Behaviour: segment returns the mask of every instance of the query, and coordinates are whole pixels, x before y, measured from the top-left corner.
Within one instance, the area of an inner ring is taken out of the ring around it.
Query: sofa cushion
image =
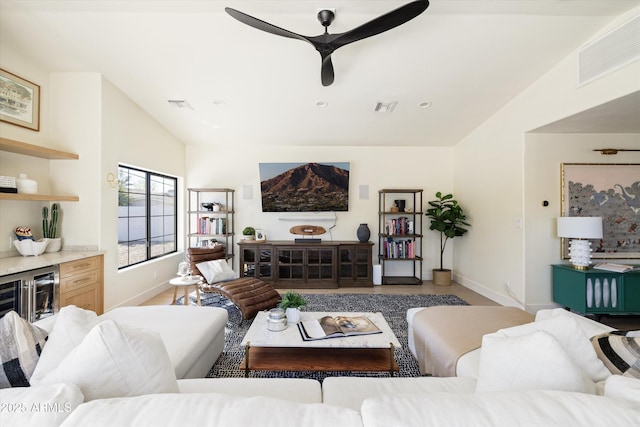
[[[71,351],[78,346],[89,332],[98,322],[98,318],[95,312],[87,310],[72,305],[62,307],[56,316],[56,321],[49,335],[49,339],[46,346],[34,371],[31,381],[32,384],[39,384],[44,377],[64,360]]]
[[[0,389],[11,387],[26,387],[30,385],[29,381],[39,360],[43,348],[47,339],[47,332],[23,319],[14,311],[9,311],[0,321],[0,362],[3,366],[0,370]]]
[[[600,427],[623,426],[640,426],[640,406],[627,402],[589,394],[546,390],[485,393],[476,394],[434,393],[407,395],[389,395],[368,399],[363,404],[361,411],[364,427],[467,426],[553,426],[557,427],[578,426]]]
[[[217,359],[224,349],[224,342],[225,326],[228,319],[228,313],[224,308],[214,307],[166,305],[168,306],[151,306],[119,307],[111,310],[100,316],[101,320],[111,319],[122,325],[142,328],[156,332],[161,336],[172,363],[177,378],[190,378],[205,377]]]
[[[323,402],[352,409],[359,411],[364,401],[369,398],[379,396],[403,393],[420,393],[441,392],[464,393],[474,393],[476,388],[476,380],[471,378],[451,377],[442,378],[436,377],[416,377],[412,378],[388,377],[381,378],[369,377],[328,377],[323,380],[322,389]]]
[[[197,426],[220,427],[242,427],[258,425],[262,427],[328,427],[361,427],[362,423],[358,412],[348,409],[320,403],[300,403],[265,397],[241,397],[222,394],[197,394],[161,394],[140,396],[123,399],[110,399],[98,400],[83,404],[72,413],[65,423],[65,427],[133,426]]]
[[[303,403],[323,403],[321,383],[315,379],[301,378],[196,378],[194,379],[179,379],[178,384],[180,393],[223,393],[228,395],[249,397],[262,396],[281,399]]]
[[[174,371],[163,343],[159,335],[151,331],[120,326],[110,319],[100,323],[90,331],[82,342],[54,369],[42,379],[41,384],[51,384],[61,382],[73,383],[79,386],[87,401],[96,399],[126,396],[133,396],[150,393],[164,393],[177,392],[178,388]]]
[[[527,335],[510,337],[505,337],[494,335],[485,335],[482,342],[481,355],[477,388],[477,392],[543,389],[573,391],[588,393],[596,393],[595,383],[576,365],[574,361],[552,335],[544,331],[536,331]]]
[[[636,378],[640,378],[640,331],[614,331],[595,336],[591,340],[596,353],[598,357],[612,373]]]
[[[25,426],[52,427],[61,425],[71,412],[83,403],[84,397],[79,388],[73,384],[60,383],[56,384],[6,389],[0,390],[0,423],[3,427],[12,426]]]

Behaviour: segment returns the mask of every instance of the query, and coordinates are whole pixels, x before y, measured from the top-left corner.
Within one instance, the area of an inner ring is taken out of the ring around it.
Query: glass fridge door
[[[12,278],[2,278],[0,281],[0,318],[4,317],[5,314],[13,310],[20,313],[21,309],[20,304],[20,298],[22,279],[14,277]]]
[[[50,271],[34,275],[33,284],[33,298],[34,306],[32,307],[33,313],[32,321],[34,321],[53,315],[56,310],[55,306],[57,302],[56,292],[57,284],[57,279],[54,271]]]

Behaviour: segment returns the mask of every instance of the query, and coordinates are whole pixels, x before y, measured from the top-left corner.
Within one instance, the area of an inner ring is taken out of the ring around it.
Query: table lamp
[[[559,237],[572,239],[569,244],[570,261],[574,268],[579,269],[587,269],[591,262],[591,241],[582,239],[601,239],[603,236],[602,217],[557,217],[557,233]]]

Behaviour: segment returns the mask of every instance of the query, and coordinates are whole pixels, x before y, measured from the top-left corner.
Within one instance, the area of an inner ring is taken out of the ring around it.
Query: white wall
[[[592,152],[594,148],[612,147],[621,148],[640,148],[640,134],[544,134],[530,133],[526,135],[525,190],[525,209],[527,213],[527,219],[525,252],[528,254],[525,280],[527,305],[531,307],[542,308],[551,306],[552,297],[550,284],[551,278],[550,265],[568,261],[561,259],[560,241],[556,236],[556,218],[561,215],[561,163],[640,163],[640,152],[621,153],[614,156],[604,156],[597,152]],[[545,199],[549,202],[548,208],[541,205]],[[615,261],[624,263],[630,260],[616,259]]]
[[[117,271],[117,188],[109,187],[105,176],[110,172],[117,176],[117,164],[121,162],[179,177],[179,185],[183,187],[185,166],[184,145],[150,117],[113,85],[97,73],[51,73],[32,63],[3,43],[1,67],[41,86],[41,132],[36,132],[0,122],[0,136],[7,138],[79,154],[79,160],[47,160],[9,153],[0,152],[0,174],[14,176],[23,171],[39,182],[39,193],[48,193],[79,196],[79,202],[61,202],[60,235],[63,239],[63,248],[70,249],[86,248],[105,250],[105,311],[117,305],[135,305],[165,289],[170,278],[174,277],[177,265],[183,258],[182,252],[147,264]],[[17,225],[31,226],[36,237],[41,237],[41,208],[48,203],[0,201],[0,253],[19,255],[15,249],[9,249],[8,241]],[[179,206],[180,216],[183,209]]]
[[[49,74],[12,48],[4,39],[0,37],[0,68],[15,74],[40,86],[41,94],[40,132],[5,123],[0,121],[0,136],[37,145],[43,145],[58,149],[70,151],[64,141],[58,141],[51,135],[50,118],[49,113],[50,109]],[[9,240],[15,238],[13,231],[17,225],[30,226],[36,238],[42,238],[41,221],[41,208],[47,204],[42,202],[28,201],[0,201],[0,253],[15,255],[19,255],[15,248],[9,246]],[[5,152],[0,152],[0,175],[15,176],[19,173],[26,173],[29,178],[35,179],[38,183],[38,189],[40,193],[47,193],[51,191],[53,177],[51,177],[49,160]],[[65,219],[61,218],[60,227],[66,226]],[[62,194],[76,194],[70,191]]]
[[[576,88],[577,64],[575,53],[567,57],[459,143],[455,150],[455,195],[468,210],[472,226],[471,231],[457,242],[455,250],[455,270],[457,281],[503,304],[518,305],[507,293],[504,284],[509,283],[517,299],[528,305],[544,306],[552,303],[549,298],[551,282],[549,259],[541,262],[536,250],[540,247],[550,250],[559,246],[559,241],[553,234],[550,223],[540,226],[548,215],[549,210],[542,211],[532,202],[526,203],[525,193],[541,194],[536,182],[538,171],[546,171],[557,166],[561,158],[559,154],[525,150],[527,138],[526,132],[625,95],[640,90],[640,63],[636,62],[580,88]],[[582,153],[566,153],[561,161],[583,161],[590,147],[586,144]],[[638,13],[640,7],[618,18],[600,33],[615,27]],[[549,191],[557,191],[560,182],[555,182]],[[516,228],[516,220],[523,220],[523,228]],[[535,239],[536,244],[528,245],[528,239]]]
[[[110,308],[117,305],[137,305],[166,288],[168,280],[175,276],[178,264],[184,257],[181,246],[179,252],[161,259],[117,271],[117,223],[118,189],[110,186],[106,179],[108,173],[113,173],[117,178],[118,164],[122,163],[173,176],[178,178],[178,188],[182,188],[185,169],[185,155],[184,145],[156,122],[106,79],[102,79],[101,93],[102,97],[101,160],[95,167],[100,170],[99,188],[101,192],[102,216],[99,223],[102,235],[101,246],[105,251],[105,282],[110,285],[105,290],[105,307]],[[179,219],[183,217],[183,207],[178,205]],[[178,232],[179,237],[183,231],[181,227]]]
[[[375,242],[374,255],[378,253],[378,190],[386,188],[410,188],[423,189],[423,210],[428,200],[432,200],[437,191],[450,192],[453,188],[453,148],[401,147],[320,147],[260,146],[257,140],[255,146],[238,149],[231,147],[214,147],[186,146],[187,179],[188,187],[228,187],[236,190],[236,233],[240,233],[246,225],[265,230],[268,240],[293,240],[294,236],[288,232],[291,227],[300,223],[278,220],[282,214],[261,212],[259,162],[350,162],[349,212],[337,212],[337,222],[330,235],[322,235],[322,239],[345,240],[357,240],[356,231],[359,224],[367,223],[371,231],[371,241]],[[437,234],[429,230],[425,220],[424,235],[424,279],[431,278],[431,270],[439,263],[439,242]],[[369,186],[369,199],[360,199],[359,191],[361,185]],[[244,186],[251,186],[253,195],[251,200],[244,200]],[[310,223],[328,228],[334,223],[328,222]]]

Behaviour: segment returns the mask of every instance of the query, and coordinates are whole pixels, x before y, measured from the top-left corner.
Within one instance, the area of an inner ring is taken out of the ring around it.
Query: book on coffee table
[[[307,341],[362,335],[383,333],[371,320],[364,316],[324,316],[323,318],[302,321],[298,323],[298,328],[303,340]]]

